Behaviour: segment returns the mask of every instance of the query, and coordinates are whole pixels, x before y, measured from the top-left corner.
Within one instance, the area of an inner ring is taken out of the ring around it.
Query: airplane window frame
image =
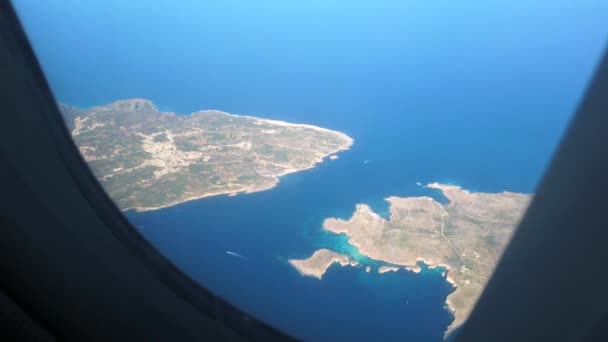
[[[140,234],[119,209],[100,184],[81,155],[70,134],[40,65],[14,9],[9,2],[1,2],[0,7],[0,42],[7,47],[6,51],[10,53],[10,61],[14,70],[23,75],[31,93],[18,95],[29,97],[33,105],[41,109],[37,115],[42,117],[48,131],[52,137],[54,150],[60,157],[66,171],[97,216],[111,233],[133,257],[138,259],[160,282],[172,290],[175,295],[181,298],[220,324],[232,330],[242,337],[250,338],[254,340],[281,341],[291,341],[291,337],[241,310],[208,290],[202,285],[196,282],[164,256]],[[8,90],[4,85],[1,89]]]
[[[139,234],[105,192],[80,154],[69,133],[31,47],[10,4],[3,2],[0,6],[0,40],[11,48],[4,55],[10,54],[14,72],[25,76],[24,81],[29,92],[26,96],[32,101],[29,108],[37,108],[40,112],[33,114],[46,123],[46,128],[53,139],[53,149],[60,158],[70,176],[99,218],[124,248],[132,253],[133,257],[141,261],[157,279],[194,306],[247,337],[263,340],[286,340],[291,339],[279,331],[259,321],[206,290],[175,266]],[[507,279],[510,271],[517,270],[517,262],[522,258],[516,254],[531,243],[530,234],[540,234],[538,230],[530,229],[530,225],[537,223],[540,209],[549,210],[557,202],[568,199],[549,200],[559,189],[552,187],[569,176],[570,181],[563,183],[578,196],[585,193],[572,190],[576,185],[590,180],[571,178],[581,174],[581,169],[564,170],[574,159],[588,163],[593,157],[598,157],[595,173],[607,169],[606,151],[608,147],[599,135],[583,136],[587,132],[596,133],[599,126],[593,128],[593,119],[606,112],[606,100],[600,97],[608,87],[608,57],[604,54],[603,61],[590,86],[574,120],[566,133],[553,161],[546,171],[534,201],[525,215],[523,223],[524,229],[517,229],[515,236],[507,248],[491,280],[458,338],[480,337],[480,327],[488,328],[492,324],[498,327],[498,332],[505,332],[510,322],[490,322],[497,317],[487,315],[489,309],[499,302],[505,303],[508,298],[497,298],[496,294],[506,286],[497,279]],[[603,231],[591,236],[586,253],[606,256],[607,250],[600,243],[606,240],[607,232]],[[598,145],[586,155],[571,158],[576,146],[581,147],[581,141]],[[593,232],[593,228],[601,226],[596,221],[594,225],[580,227],[580,231]],[[606,182],[597,184],[596,190],[608,188]],[[2,79],[2,91],[10,89]],[[603,128],[607,122],[606,118],[598,121]],[[513,317],[521,322],[526,315],[522,313],[522,317]],[[520,330],[513,329],[513,336],[522,331],[520,326]],[[541,327],[536,327],[535,333],[541,332]],[[531,218],[530,212],[534,211],[535,217]],[[592,204],[598,207],[602,201]],[[603,141],[604,145],[596,144]],[[13,103],[19,102],[13,98]]]

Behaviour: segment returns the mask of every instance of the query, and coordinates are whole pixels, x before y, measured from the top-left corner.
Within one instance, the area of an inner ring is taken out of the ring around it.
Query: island
[[[444,269],[446,280],[456,288],[446,299],[446,307],[454,314],[454,320],[447,328],[444,335],[448,336],[452,331],[463,323],[470,314],[531,199],[531,195],[511,192],[493,193],[470,192],[458,186],[433,183],[425,187],[440,190],[448,200],[448,204],[442,204],[430,197],[390,197],[386,198],[390,205],[390,218],[384,219],[365,204],[358,204],[351,218],[347,220],[328,218],[323,223],[324,229],[339,234],[346,234],[350,244],[358,248],[358,252],[375,260],[387,263],[392,266],[380,267],[379,274],[394,269],[392,265],[403,265],[406,270],[416,273],[421,271],[420,263],[427,264],[429,269],[440,267]],[[326,250],[324,254],[332,253]]]
[[[150,101],[143,99],[127,99],[84,110],[62,104],[58,106],[63,113],[76,145],[94,173],[110,196],[122,210],[136,209],[140,211],[158,209],[209,196],[226,194],[249,193],[269,189],[277,185],[280,176],[312,168],[326,158],[337,159],[336,153],[348,149],[353,143],[353,139],[343,133],[315,126],[230,114],[216,110],[204,110],[185,115],[159,111]]]
[[[382,274],[384,273],[391,272],[395,272],[399,270],[399,267],[389,266],[382,266],[378,268],[378,273]]]
[[[347,256],[327,249],[320,249],[315,251],[311,257],[304,259],[292,259],[288,262],[297,269],[303,276],[309,276],[321,279],[329,267],[334,263],[338,263],[342,266],[357,266],[358,262],[353,260]]]

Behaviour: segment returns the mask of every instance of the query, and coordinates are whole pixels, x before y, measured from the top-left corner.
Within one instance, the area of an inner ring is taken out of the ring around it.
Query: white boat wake
[[[232,256],[246,260],[247,260],[247,257],[244,256],[238,253],[230,251],[226,251],[227,254]]]

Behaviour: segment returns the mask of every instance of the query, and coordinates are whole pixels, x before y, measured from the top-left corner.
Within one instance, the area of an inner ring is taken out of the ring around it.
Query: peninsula
[[[306,259],[295,259],[289,260],[289,263],[297,269],[302,275],[309,276],[321,279],[329,267],[334,263],[338,263],[342,266],[357,266],[358,262],[350,259],[348,256],[326,249],[320,249],[315,251],[312,256]]]
[[[349,243],[358,248],[359,253],[391,265],[403,265],[406,270],[416,273],[420,272],[419,262],[425,263],[429,268],[442,267],[446,269],[447,279],[456,289],[447,297],[446,304],[454,315],[454,320],[445,330],[445,337],[463,323],[469,315],[494,269],[516,226],[528,205],[532,195],[511,192],[493,193],[472,193],[457,186],[434,183],[426,187],[440,190],[449,201],[445,206],[429,197],[390,197],[386,199],[390,204],[390,219],[383,219],[365,204],[358,204],[352,217],[347,220],[328,218],[323,223],[324,229],[335,233],[348,235]],[[379,273],[396,270],[396,266],[384,266],[379,269]],[[316,272],[324,271],[328,268],[319,267]],[[333,253],[327,249],[324,254]]]
[[[235,115],[215,110],[198,111],[189,115],[180,115],[170,112],[160,112],[150,101],[143,99],[128,99],[85,110],[59,104],[76,145],[94,173],[108,193],[122,210],[153,210],[204,197],[225,194],[249,193],[273,188],[279,181],[280,176],[311,168],[328,157],[337,158],[336,153],[348,149],[354,140],[343,133],[309,125]]]

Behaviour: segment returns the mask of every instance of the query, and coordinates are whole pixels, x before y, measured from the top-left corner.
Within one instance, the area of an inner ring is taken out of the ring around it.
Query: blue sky
[[[283,82],[308,81],[311,77],[340,76],[357,70],[369,79],[400,83],[404,72],[426,72],[432,77],[440,75],[448,82],[458,82],[473,64],[481,70],[491,70],[482,82],[493,82],[492,77],[521,79],[526,73],[541,74],[553,82],[565,81],[573,73],[584,74],[586,79],[605,44],[608,33],[608,2],[600,0],[514,1],[496,3],[491,1],[283,1],[149,1],[16,0],[16,5],[57,96],[62,100],[76,104],[108,100],[138,94],[154,93],[148,85],[136,83],[137,77],[149,78],[152,73],[155,80],[168,86],[184,88],[188,96],[194,96],[196,87],[204,88],[209,95],[221,97],[235,87],[237,93],[254,93],[270,83],[259,75],[265,73],[284,78]],[[230,72],[239,72],[243,81],[240,86],[223,76]],[[149,94],[162,102],[170,102],[168,98]],[[186,67],[189,75],[186,80],[181,74]],[[509,70],[502,74],[494,71]]]

